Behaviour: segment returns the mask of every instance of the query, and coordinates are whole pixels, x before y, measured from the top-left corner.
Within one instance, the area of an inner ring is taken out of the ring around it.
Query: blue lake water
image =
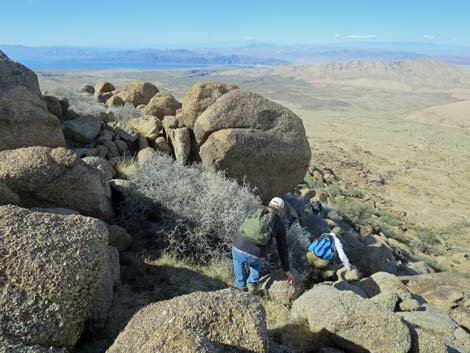
[[[176,64],[162,64],[140,63],[118,62],[114,62],[78,61],[73,60],[69,61],[57,61],[49,62],[30,60],[21,60],[20,62],[24,65],[34,70],[43,69],[115,69],[120,68],[143,69],[168,69],[191,68],[204,68],[209,66],[207,65],[202,65],[192,64],[188,65]]]

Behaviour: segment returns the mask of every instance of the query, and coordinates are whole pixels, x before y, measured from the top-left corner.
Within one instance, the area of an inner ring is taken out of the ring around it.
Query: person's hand
[[[289,271],[285,272],[286,281],[289,285],[290,284],[294,283],[296,279],[295,280],[295,276],[290,272]]]

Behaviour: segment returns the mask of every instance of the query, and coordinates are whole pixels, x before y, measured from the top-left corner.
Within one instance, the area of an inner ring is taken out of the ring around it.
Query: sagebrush
[[[133,104],[126,102],[124,106],[107,107],[104,105],[99,103],[96,97],[92,95],[70,89],[55,88],[50,91],[49,94],[64,97],[68,99],[70,106],[70,110],[72,110],[79,115],[98,115],[99,113],[112,111],[114,115],[115,121],[119,122],[122,124],[127,124],[130,119],[140,118],[141,112],[135,108]]]
[[[251,191],[250,188],[227,178],[221,173],[213,173],[201,165],[186,166],[176,162],[170,157],[156,152],[137,164],[129,174],[128,179],[132,184],[133,192],[129,193],[122,209],[122,222],[135,233],[141,231],[146,232],[152,242],[173,256],[183,257],[192,261],[205,263],[219,258],[228,256],[233,236],[248,212],[261,202]]]

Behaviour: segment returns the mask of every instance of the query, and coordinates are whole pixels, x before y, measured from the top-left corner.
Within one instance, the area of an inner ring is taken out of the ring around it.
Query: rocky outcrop
[[[0,151],[5,150],[31,146],[42,146],[55,147],[64,146],[64,138],[59,119],[48,111],[46,102],[42,98],[36,74],[21,64],[11,61],[4,53],[0,51]]]
[[[411,346],[411,339],[407,326],[393,313],[383,310],[371,302],[349,291],[340,291],[331,286],[323,285],[318,285],[301,296],[293,303],[292,312],[295,318],[307,320],[311,332],[316,335],[316,340],[323,345],[333,345],[350,352],[356,352],[361,353],[367,351],[378,353],[407,353]]]
[[[430,343],[438,347],[447,346],[453,348],[449,351],[466,352],[470,351],[470,335],[460,327],[444,312],[426,303],[421,311],[399,313],[411,328],[412,333],[418,341],[414,345],[420,345],[425,344],[425,339],[428,339]],[[419,350],[418,352],[428,352]]]
[[[113,213],[110,201],[110,189],[101,176],[101,172],[83,162],[73,151],[62,148],[51,149],[46,147],[30,147],[0,152],[0,181],[7,185],[9,189],[17,194],[20,198],[20,205],[26,207],[67,208],[75,210],[85,215],[106,219],[112,217]]]
[[[161,91],[154,95],[143,110],[143,114],[154,116],[161,120],[163,120],[165,116],[172,116],[176,115],[176,111],[181,107],[181,103],[176,100],[172,95],[167,92]]]
[[[215,82],[201,82],[192,85],[182,102],[182,110],[181,121],[185,127],[193,128],[196,120],[200,114],[204,111],[219,98],[228,92],[239,88],[234,84]]]
[[[177,351],[175,347],[188,347],[186,352],[246,352],[263,353],[267,352],[267,333],[264,309],[256,297],[231,289],[207,293],[198,292],[149,305],[140,310],[131,320],[109,349],[107,353],[118,353],[125,352],[130,353],[173,352],[169,347]],[[201,350],[196,350],[201,346],[206,347]]]
[[[128,102],[136,106],[143,104],[147,104],[155,94],[159,92],[158,88],[154,85],[148,82],[140,81],[134,81],[124,86],[118,94],[117,94],[123,101]]]
[[[14,206],[1,206],[0,211],[0,335],[22,344],[72,348],[79,338],[85,321],[89,314],[99,286],[103,282],[106,269],[106,261],[108,254],[108,232],[105,224],[98,220],[77,215],[66,216],[50,213],[34,212]]]
[[[302,121],[290,110],[259,95],[239,90],[234,90],[224,95],[220,98],[199,116],[194,127],[195,137],[200,146],[200,158],[213,170],[225,170],[228,176],[236,179],[241,182],[246,181],[253,187],[257,187],[257,191],[264,201],[268,201],[271,197],[288,192],[304,178],[311,156],[311,152]]]

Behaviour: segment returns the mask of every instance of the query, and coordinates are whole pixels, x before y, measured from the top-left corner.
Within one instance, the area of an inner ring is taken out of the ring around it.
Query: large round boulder
[[[124,86],[121,91],[117,94],[123,101],[131,103],[135,106],[143,104],[147,104],[155,94],[159,92],[157,87],[151,83],[142,81],[133,81]]]
[[[111,218],[113,214],[110,198],[110,190],[109,186],[102,177],[100,171],[86,164],[73,151],[63,148],[52,149],[45,147],[30,147],[0,152],[0,179],[8,188],[19,196],[20,200],[19,205],[25,207],[66,208],[78,211],[82,214],[94,217],[106,219]]]
[[[182,111],[181,120],[184,125],[190,128],[193,128],[196,120],[200,114],[204,111],[219,98],[228,92],[239,88],[238,86],[229,83],[213,82],[199,82],[192,85],[182,102]]]
[[[79,338],[85,321],[89,315],[99,287],[104,280],[108,255],[108,231],[105,223],[92,218],[75,215],[65,216],[52,213],[33,212],[16,206],[0,206],[0,336],[7,337],[16,342],[32,345],[50,346],[72,348]]]
[[[171,94],[167,92],[161,91],[153,96],[146,106],[143,111],[144,115],[148,115],[157,117],[158,119],[163,120],[165,116],[175,116],[178,109],[181,108],[181,103],[176,100]]]
[[[315,335],[319,343],[326,345],[334,345],[349,352],[400,353],[407,353],[411,347],[411,340],[408,328],[396,314],[382,309],[370,301],[359,296],[350,291],[341,291],[331,286],[325,285],[318,285],[302,295],[293,303],[292,312],[294,318],[307,320],[311,332]]]
[[[195,136],[200,148],[200,158],[210,169],[226,171],[227,175],[240,181],[247,181],[252,187],[256,187],[257,191],[264,201],[268,201],[271,197],[288,192],[304,178],[311,158],[311,152],[302,121],[290,110],[259,95],[241,90],[233,90],[220,98],[199,116],[194,127]]]
[[[42,146],[55,147],[64,146],[65,142],[59,119],[48,111],[46,102],[43,100],[36,74],[21,64],[12,61],[0,50],[0,151],[30,146]]]
[[[187,295],[177,297],[173,299],[154,303],[143,308],[134,316],[106,353],[132,353],[171,352],[167,347],[173,347],[175,351],[181,351],[175,348],[183,344],[181,340],[191,347],[185,352],[244,352],[263,353],[267,352],[267,332],[264,309],[259,301],[255,296],[232,289],[226,289],[221,291],[209,292],[197,292]],[[193,350],[201,344],[206,348],[202,350]],[[207,341],[211,342],[211,347],[206,347]]]

